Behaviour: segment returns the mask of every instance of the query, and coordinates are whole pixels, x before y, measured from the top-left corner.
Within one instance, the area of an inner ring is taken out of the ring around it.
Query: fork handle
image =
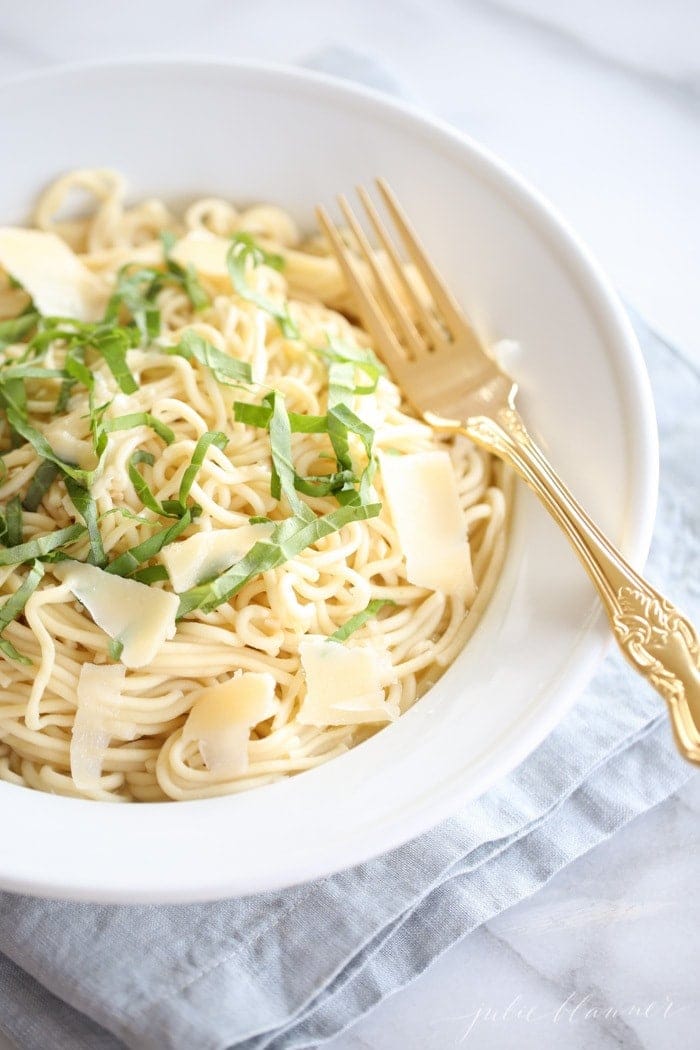
[[[677,745],[682,755],[691,762],[700,764],[700,646],[696,631],[686,617],[633,569],[589,517],[556,473],[530,435],[517,411],[511,406],[495,412],[493,418],[484,416],[471,417],[461,429],[469,438],[507,462],[532,488],[569,539],[600,595],[620,649],[631,664],[666,700]]]

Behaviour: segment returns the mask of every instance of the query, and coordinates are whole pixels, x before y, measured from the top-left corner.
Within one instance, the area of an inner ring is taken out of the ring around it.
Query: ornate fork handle
[[[483,416],[470,417],[461,429],[470,438],[509,463],[537,494],[569,539],[592,580],[603,602],[617,641],[627,659],[667,702],[674,732],[681,752],[688,760],[700,764],[700,645],[694,628],[681,612],[636,573],[593,522],[560,479],[530,435],[513,405],[494,411],[494,418]]]

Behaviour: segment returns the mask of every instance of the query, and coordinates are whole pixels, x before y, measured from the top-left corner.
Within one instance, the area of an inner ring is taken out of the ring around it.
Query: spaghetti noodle
[[[109,170],[71,172],[48,189],[36,207],[35,229],[61,239],[81,266],[83,318],[47,314],[28,279],[0,260],[0,368],[3,536],[0,551],[0,778],[32,788],[100,800],[147,801],[192,799],[237,792],[306,770],[345,752],[411,706],[459,653],[490,593],[503,553],[507,498],[502,466],[464,439],[444,441],[411,414],[371,351],[369,338],[354,322],[339,272],[320,241],[301,242],[291,218],[275,206],[257,206],[240,211],[218,198],[196,201],[178,218],[159,200],[126,206],[124,180]],[[478,591],[435,589],[409,581],[397,509],[387,504],[382,461],[437,452],[448,454]],[[77,583],[76,563],[143,589],[175,593],[176,546],[207,535],[218,543],[248,537],[247,549],[178,591],[175,636],[163,636],[147,665],[127,666],[124,638],[104,625],[124,609],[97,613]],[[311,685],[300,642],[335,636],[333,644],[384,667],[375,704],[303,717]],[[233,764],[215,762],[193,730],[192,710],[228,682],[270,683],[270,695],[244,731],[246,753]],[[98,759],[93,781],[76,776],[78,734]],[[57,219],[78,190],[92,200],[87,218]],[[119,668],[102,688],[99,668]],[[98,684],[90,722],[89,680]]]

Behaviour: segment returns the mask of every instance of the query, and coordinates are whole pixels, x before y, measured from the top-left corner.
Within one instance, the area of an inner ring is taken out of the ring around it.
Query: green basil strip
[[[211,370],[217,380],[223,384],[230,385],[248,384],[252,382],[252,373],[250,364],[233,357],[219,350],[192,329],[188,329],[183,333],[180,343],[175,346],[162,348],[165,353],[181,356],[187,360],[194,360]]]
[[[289,339],[299,339],[300,335],[298,328],[289,315],[287,307],[281,308],[270,300],[251,289],[247,283],[246,270],[247,261],[251,258],[254,268],[262,264],[278,269],[282,269],[283,261],[281,256],[270,254],[263,250],[249,233],[238,233],[232,238],[226,259],[229,275],[234,289],[240,297],[253,303],[266,312],[275,320],[282,334]]]
[[[268,406],[235,401],[233,406],[235,421],[264,429],[268,426],[272,411]],[[328,429],[327,416],[287,412],[292,433],[326,433]]]
[[[370,486],[376,467],[372,458],[374,431],[343,403],[335,401],[325,417],[288,414],[289,430],[294,433],[296,421],[309,420],[309,425],[299,427],[299,432],[327,432],[331,439],[339,469],[335,474],[304,478],[294,472],[294,488],[301,493],[311,496],[337,495],[340,502],[347,502],[355,491],[353,485],[356,480],[350,453],[348,434],[353,431],[362,441],[368,458],[368,465],[360,479],[361,502],[370,502],[373,497]],[[286,428],[282,415],[282,407],[277,407],[277,437],[274,442],[271,434],[271,446],[273,458],[272,494],[277,498],[284,487],[281,483],[280,468],[274,459],[279,459],[284,477],[289,485],[289,464],[291,460],[291,444],[285,434]],[[270,431],[274,413],[272,405],[277,403],[277,391],[265,396],[261,405],[251,405],[240,402],[234,402],[234,417],[237,421],[256,426],[266,426]],[[302,501],[295,501],[292,505],[296,513]]]
[[[378,516],[381,510],[381,503],[360,505],[359,502],[341,507],[321,517],[315,517],[312,521],[289,518],[279,524],[267,540],[258,541],[245,556],[227,571],[214,580],[200,584],[180,595],[179,619],[198,609],[206,613],[212,611],[232,597],[257,575],[280,566],[323,537],[337,531],[347,524]]]
[[[65,482],[68,494],[76,510],[84,520],[89,536],[91,549],[87,560],[92,564],[102,568],[107,561],[98,522],[98,515],[96,503],[88,490],[69,477],[65,477]]]
[[[145,463],[152,466],[156,458],[150,453],[138,449],[129,459],[128,468],[128,474],[136,492],[144,507],[159,515],[172,516],[179,516],[175,513],[169,515],[155,496],[147,482],[136,468],[138,463]]]
[[[272,462],[271,492],[274,498],[279,500],[284,494],[294,515],[303,520],[310,521],[314,519],[313,511],[298,497],[295,482],[297,476],[292,462],[291,428],[283,397],[278,392],[274,391],[266,395],[262,402],[272,410],[268,425]]]
[[[228,443],[228,437],[223,432],[209,431],[202,435],[197,442],[191,460],[182,477],[178,494],[179,502],[184,511],[187,499],[198,472],[202,466],[208,449],[213,445],[222,451]]]
[[[43,434],[28,422],[27,418],[21,416],[14,407],[6,404],[6,413],[11,426],[25,441],[30,443],[41,458],[54,463],[68,476],[84,484],[89,484],[94,472],[82,469],[66,462],[56,455],[51,446]]]
[[[31,512],[36,511],[56,477],[60,472],[59,466],[55,463],[45,459],[40,464],[32,478],[23,502],[24,509]]]
[[[15,496],[8,503],[6,509],[6,546],[13,547],[21,544],[23,536],[23,523],[22,508],[19,496]]]
[[[349,363],[332,362],[329,367],[328,372],[329,385],[328,390],[328,410],[339,404],[350,404],[356,392],[355,381],[355,366]]]
[[[370,601],[365,608],[350,618],[337,630],[333,634],[329,636],[329,640],[343,642],[355,632],[369,621],[374,618],[381,609],[386,606],[396,606],[395,602],[389,599],[375,599]]]
[[[175,435],[171,428],[150,413],[143,411],[129,414],[105,421],[102,425],[105,433],[129,430],[142,425],[150,427],[168,446],[175,441]]]
[[[66,372],[62,369],[49,369],[30,363],[11,363],[0,370],[0,383],[4,383],[9,380],[14,379],[66,379]]]
[[[135,393],[138,389],[138,383],[128,367],[126,357],[127,352],[133,345],[131,339],[124,335],[124,330],[115,329],[96,336],[90,340],[89,345],[95,348],[100,354],[107,364],[122,392],[129,394]]]
[[[134,573],[147,561],[153,558],[166,546],[179,537],[198,515],[200,511],[199,507],[188,508],[186,513],[175,523],[157,532],[141,543],[120,555],[106,567],[106,572],[122,576],[129,576]]]
[[[352,460],[349,447],[349,433],[353,433],[362,440],[368,461],[368,466],[363,474],[360,484],[360,492],[363,500],[370,498],[368,491],[375,468],[372,458],[372,449],[374,438],[374,430],[361,420],[348,406],[345,399],[349,389],[348,384],[353,384],[352,376],[353,366],[343,363],[332,363],[329,369],[328,424],[328,432],[340,469],[352,470]]]
[[[85,363],[86,346],[73,346],[68,351],[64,363],[65,370],[71,378],[85,386],[88,390],[92,390],[94,386],[94,378],[89,368]]]
[[[27,601],[31,595],[36,589],[44,574],[44,567],[40,562],[35,560],[27,576],[17,591],[6,600],[0,609],[0,650],[10,659],[29,665],[32,661],[18,652],[9,640],[1,637],[4,630],[9,624],[17,619],[24,609]]]
[[[321,497],[340,493],[353,488],[356,478],[352,470],[342,470],[331,474],[302,477],[296,474],[294,482],[296,490],[311,497]]]
[[[136,381],[129,369],[126,360],[127,351],[137,346],[137,340],[133,329],[115,324],[116,316],[99,323],[82,323],[70,318],[42,318],[42,330],[32,339],[28,349],[33,352],[43,352],[52,342],[63,341],[70,350],[78,349],[84,362],[84,350],[91,348],[103,357],[123,393],[134,393],[138,388]],[[92,379],[84,371],[80,378],[88,388],[92,385]],[[65,369],[70,375],[74,374],[66,360]]]
[[[351,365],[365,374],[369,382],[365,385],[356,385],[353,380],[353,393],[359,395],[369,394],[375,391],[380,377],[387,374],[386,369],[371,349],[364,349],[350,345],[329,336],[327,346],[322,348],[311,348],[324,359],[329,367],[334,363]]]
[[[210,304],[209,297],[202,287],[194,267],[191,263],[185,268],[170,257],[177,240],[176,236],[170,231],[162,231],[160,237],[163,247],[164,256],[168,274],[182,285],[195,311],[200,311]]]
[[[14,318],[0,322],[0,350],[6,346],[21,342],[24,336],[28,334],[36,325],[39,319],[39,313],[33,310],[22,314]]]
[[[138,451],[131,456],[128,467],[129,476],[136,491],[144,506],[158,514],[169,517],[181,517],[186,511],[185,504],[196,476],[203,463],[208,448],[213,445],[220,449],[224,448],[228,442],[226,435],[220,432],[207,432],[198,439],[191,460],[182,477],[177,500],[166,500],[161,503],[155,496],[150,487],[135,466],[140,462],[145,462],[152,466],[155,458],[149,453]]]
[[[88,530],[83,525],[75,524],[10,548],[0,549],[0,566],[19,564],[39,558],[61,547],[67,546],[82,538]]]
[[[59,415],[65,413],[69,402],[72,391],[75,385],[76,380],[70,377],[63,380],[57,400],[54,409],[54,414]]]
[[[374,431],[344,404],[340,403],[335,405],[328,413],[328,431],[339,466],[343,469],[352,469],[352,460],[350,455],[348,437],[349,433],[353,433],[360,438],[364,447],[368,460],[371,459],[374,436]]]
[[[160,331],[160,312],[155,305],[154,301],[160,289],[163,276],[161,272],[151,268],[143,267],[136,270],[130,270],[131,264],[126,264],[119,271],[115,290],[108,303],[104,319],[105,324],[115,324],[123,305],[131,316],[141,338],[141,342],[145,344],[157,337]]]
[[[199,312],[211,304],[209,297],[202,286],[193,264],[189,263],[185,270],[177,264],[171,261],[169,265],[170,272],[176,273],[176,268],[182,272],[182,280],[184,289],[190,300],[195,311]]]
[[[118,662],[121,656],[124,646],[122,642],[117,639],[110,639],[108,643],[108,653],[112,661]]]
[[[159,235],[166,263],[172,262],[171,258],[171,254],[178,240],[177,236],[172,230],[162,230]]]
[[[20,379],[14,378],[0,383],[0,396],[5,407],[6,411],[13,410],[18,417],[27,419],[27,396],[24,382]]]
[[[164,565],[155,565],[146,567],[133,573],[129,578],[133,580],[144,584],[149,585],[155,582],[164,581],[169,581],[169,575]]]
[[[327,417],[309,414],[302,414],[289,411],[288,415],[291,429],[293,433],[324,433],[328,431],[328,424]]]

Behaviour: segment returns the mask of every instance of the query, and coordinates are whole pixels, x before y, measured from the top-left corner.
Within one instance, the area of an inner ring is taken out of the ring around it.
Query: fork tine
[[[400,234],[409,255],[421,274],[438,307],[449,326],[455,329],[454,334],[465,328],[471,332],[471,326],[457,302],[429,260],[425,252],[395,196],[384,179],[377,178],[376,183],[388,210]]]
[[[357,242],[361,254],[371,270],[378,289],[390,315],[396,319],[407,346],[415,356],[420,355],[426,348],[420,336],[412,322],[402,302],[389,286],[386,279],[379,266],[374,252],[360,224],[354,214],[345,196],[339,195],[338,201],[344,216]]]
[[[415,290],[408,279],[399,254],[373,202],[366,189],[361,186],[356,186],[357,192],[375,232],[378,240],[386,252],[392,264],[393,269],[407,296],[420,316],[426,334],[435,348],[447,343],[446,334],[432,313]]]
[[[372,338],[375,351],[393,373],[399,376],[406,360],[404,352],[393,331],[384,316],[367,284],[357,271],[350,253],[324,207],[320,206],[315,209],[319,224],[328,238],[348,284],[354,295],[361,312],[363,321]]]

